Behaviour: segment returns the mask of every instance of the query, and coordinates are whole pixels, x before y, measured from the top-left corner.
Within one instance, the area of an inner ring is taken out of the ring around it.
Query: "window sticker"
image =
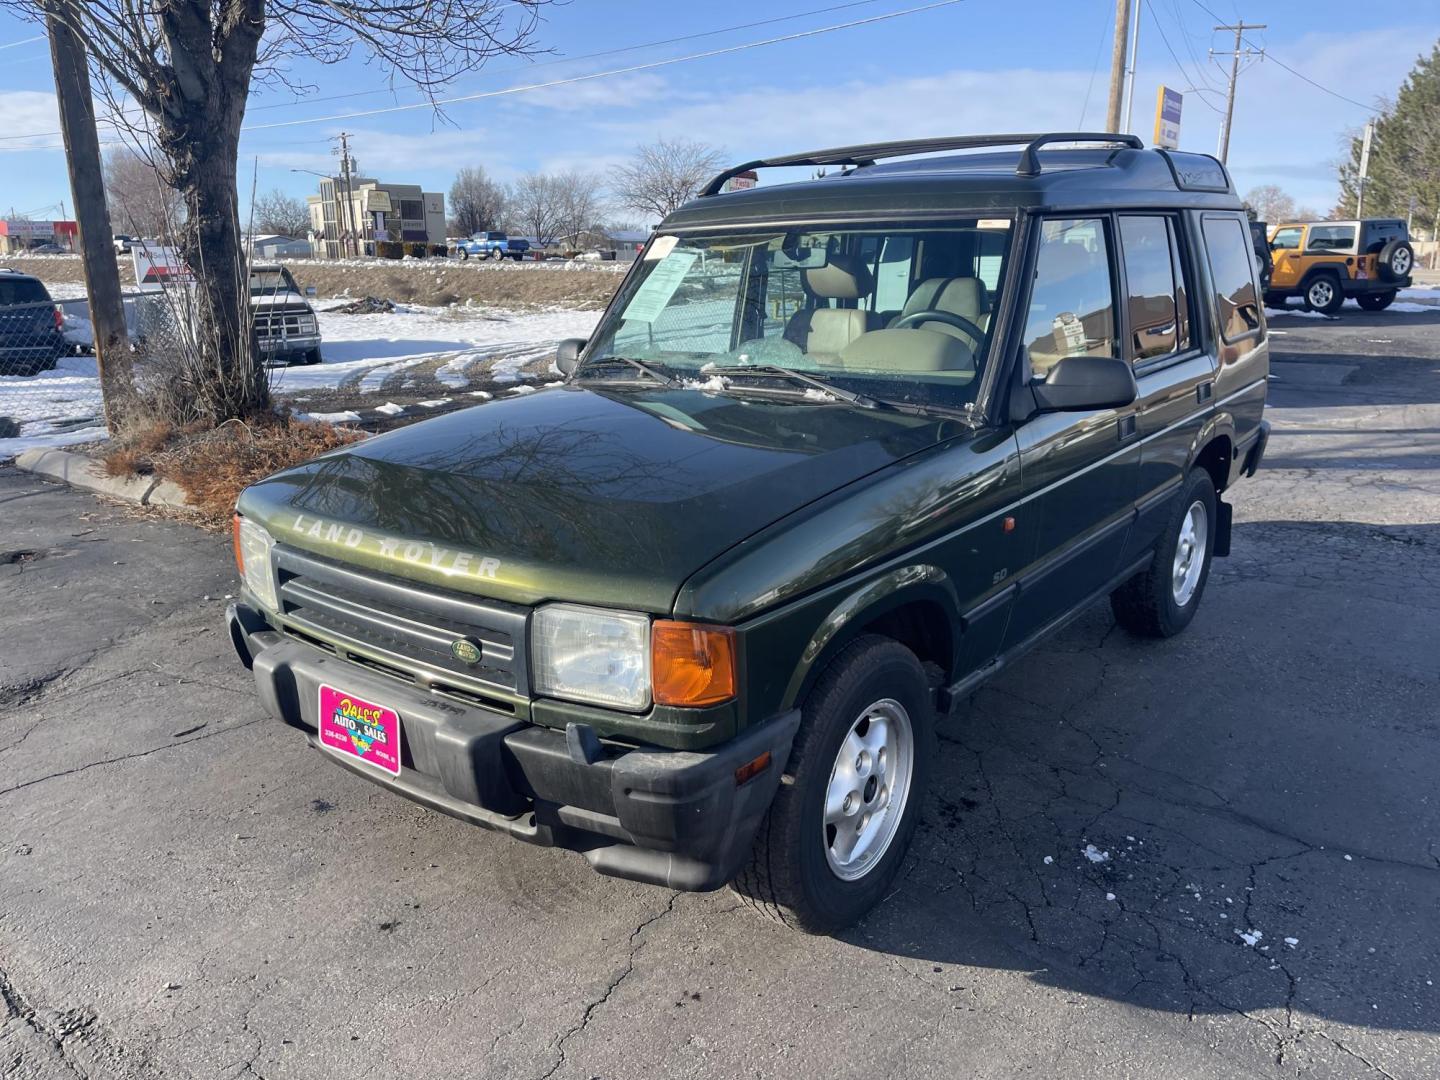
[[[1065,354],[1070,356],[1081,355],[1087,351],[1085,331],[1081,321],[1073,312],[1064,312],[1055,318],[1054,326],[1058,343],[1063,343]]]
[[[698,258],[699,252],[692,250],[674,250],[656,265],[628,303],[623,318],[628,321],[653,323],[669,303],[683,280]]]
[[[663,235],[656,238],[644,255],[644,261],[659,261],[668,256],[675,248],[679,239],[676,235]]]
[[[977,228],[982,230],[1007,229],[1010,227],[1011,223],[1010,219],[1000,218],[998,219],[980,219],[977,223]]]

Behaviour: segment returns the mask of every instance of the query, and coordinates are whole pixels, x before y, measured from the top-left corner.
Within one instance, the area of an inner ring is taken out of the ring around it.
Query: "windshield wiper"
[[[864,408],[873,408],[878,404],[873,398],[835,386],[822,378],[779,365],[759,365],[707,366],[701,369],[702,374],[715,374],[726,376],[753,374],[784,377],[799,382],[841,401]]]
[[[577,376],[583,377],[584,372],[592,368],[611,367],[622,364],[627,365],[646,374],[668,386],[678,385],[678,380],[664,371],[655,363],[622,356],[610,356],[589,360],[577,371]]]

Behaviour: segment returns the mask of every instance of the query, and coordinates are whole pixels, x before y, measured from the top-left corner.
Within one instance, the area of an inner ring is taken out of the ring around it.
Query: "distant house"
[[[295,238],[277,234],[263,234],[248,238],[248,245],[255,260],[273,260],[283,258],[307,258],[311,256],[312,250],[309,240]]]
[[[18,254],[42,245],[54,244],[68,251],[77,251],[78,227],[74,221],[37,221],[25,219],[0,220],[0,254]]]
[[[650,233],[644,230],[622,230],[601,228],[561,237],[557,241],[560,247],[575,251],[588,251],[613,252],[618,261],[633,261],[649,239]]]

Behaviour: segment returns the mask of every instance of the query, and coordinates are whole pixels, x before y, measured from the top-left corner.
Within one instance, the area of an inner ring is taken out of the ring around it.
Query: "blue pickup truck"
[[[477,232],[467,239],[458,241],[454,246],[454,254],[464,261],[474,257],[498,260],[508,257],[520,261],[530,249],[529,241],[519,238],[508,238],[504,232],[489,232]]]

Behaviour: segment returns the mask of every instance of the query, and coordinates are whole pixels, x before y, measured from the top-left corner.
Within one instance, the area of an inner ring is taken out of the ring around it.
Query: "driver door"
[[[1297,287],[1304,270],[1301,253],[1304,249],[1305,226],[1283,226],[1273,234],[1270,241],[1273,263],[1270,286],[1275,289],[1284,289]]]

